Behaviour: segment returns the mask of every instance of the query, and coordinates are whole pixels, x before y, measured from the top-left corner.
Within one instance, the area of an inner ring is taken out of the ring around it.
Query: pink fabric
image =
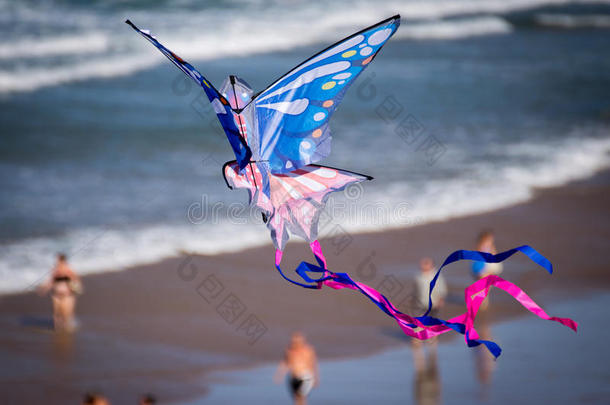
[[[494,286],[507,292],[528,310],[543,319],[555,321],[576,331],[578,324],[569,318],[551,317],[527,295],[524,291],[514,284],[496,275],[490,275],[472,284],[465,289],[465,296],[466,312],[462,314],[445,321],[436,318],[426,317],[417,318],[401,312],[384,296],[380,292],[365,284],[357,282],[344,273],[333,273],[327,269],[327,263],[318,240],[310,244],[311,249],[323,266],[323,274],[320,279],[328,278],[327,280],[317,281],[318,290],[324,286],[335,289],[342,289],[346,288],[359,291],[377,304],[385,312],[394,319],[405,334],[416,339],[425,340],[447,332],[453,330],[464,333],[467,344],[471,345],[482,342],[472,342],[472,340],[479,340],[479,336],[474,327],[474,321],[481,305],[489,293],[491,287]],[[276,265],[286,279],[279,266],[283,253],[279,248],[276,252]],[[312,271],[318,272],[320,268],[306,263]],[[423,321],[427,323],[436,322],[442,322],[436,325],[425,325]],[[307,287],[312,287],[287,279],[293,283]]]
[[[307,165],[286,174],[275,174],[267,172],[269,184],[269,197],[260,189],[263,182],[262,172],[269,170],[264,166],[251,161],[241,173],[237,163],[233,162],[225,166],[224,170],[225,178],[231,187],[248,189],[250,199],[250,204],[258,207],[268,215],[267,227],[272,231],[271,237],[276,247],[283,250],[285,244],[291,234],[296,235],[310,242],[317,237],[318,225],[318,218],[326,200],[331,192],[339,191],[351,184],[367,180],[366,176],[345,170],[315,165]]]
[[[465,289],[465,303],[467,308],[466,312],[450,319],[446,322],[464,324],[466,329],[465,339],[480,339],[474,327],[474,321],[481,305],[489,293],[491,287],[494,286],[507,292],[528,310],[543,319],[555,321],[576,331],[578,326],[576,322],[568,318],[551,317],[520,288],[514,284],[496,275],[490,275],[475,282]],[[359,290],[368,297],[384,305],[406,335],[422,340],[428,339],[454,329],[444,325],[426,326],[418,319],[401,312],[384,296],[380,292],[365,284],[353,281],[358,287],[331,279],[319,282],[318,286],[325,285],[334,289],[341,289],[346,288],[354,290]],[[322,252],[320,243],[316,240],[310,244],[312,251],[323,263],[326,270],[326,260]],[[325,277],[329,275],[333,276],[332,272],[324,272]]]
[[[311,243],[310,242],[310,247],[315,256],[316,256],[323,262],[324,268],[327,268],[327,262],[322,252],[322,250],[318,240],[316,240]]]
[[[516,285],[496,275],[489,275],[475,282],[465,289],[465,299],[467,307],[466,318],[466,330],[468,331],[473,329],[474,320],[482,303],[489,293],[490,288],[493,286],[505,291],[518,301],[522,306],[542,319],[555,321],[576,331],[578,326],[576,322],[569,318],[551,317],[538,305],[520,288]]]
[[[319,287],[325,285],[336,290],[346,288],[356,290],[360,289],[364,295],[379,302],[385,303],[388,309],[404,333],[412,337],[424,340],[453,329],[443,325],[427,326],[417,319],[401,312],[388,300],[379,292],[366,284],[355,282],[358,287],[353,286],[342,282],[331,280],[326,280],[318,283]],[[327,263],[318,240],[310,244],[312,251],[322,262],[326,270]],[[454,318],[456,322],[463,323],[464,315]],[[424,330],[416,331],[410,324],[414,324]],[[331,272],[325,272],[324,277],[328,276]],[[276,264],[277,263],[277,252],[276,254]]]
[[[276,249],[275,257],[275,261],[276,265],[279,265],[281,262],[283,255],[283,251]]]

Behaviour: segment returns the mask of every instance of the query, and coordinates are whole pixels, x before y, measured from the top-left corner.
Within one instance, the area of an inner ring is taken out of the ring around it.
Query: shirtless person
[[[295,404],[300,405],[306,404],[306,398],[312,388],[318,385],[319,381],[318,365],[315,351],[306,341],[304,336],[299,332],[295,332],[292,336],[290,346],[286,349],[284,359],[282,360],[274,377],[274,381],[278,384],[288,371],[290,374],[288,381],[290,391],[294,399]]]

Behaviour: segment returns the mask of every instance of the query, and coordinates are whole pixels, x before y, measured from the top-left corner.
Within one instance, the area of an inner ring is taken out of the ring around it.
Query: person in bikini
[[[57,255],[57,260],[51,274],[50,280],[45,283],[41,288],[43,293],[51,291],[51,295],[53,304],[53,318],[55,330],[60,331],[60,330],[69,331],[73,330],[75,325],[74,318],[74,312],[76,301],[75,295],[81,292],[80,278],[70,267],[67,262],[66,254],[61,253]]]
[[[299,332],[294,332],[291,338],[291,342],[285,352],[284,358],[280,363],[277,371],[274,377],[274,382],[279,383],[284,376],[289,372],[288,382],[289,388],[294,400],[294,404],[301,405],[306,404],[306,398],[312,388],[318,385],[319,381],[319,374],[317,360],[315,351],[312,346],[308,344],[304,336]]]

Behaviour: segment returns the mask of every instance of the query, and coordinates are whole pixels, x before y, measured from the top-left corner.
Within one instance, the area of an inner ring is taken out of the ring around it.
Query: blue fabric
[[[278,271],[283,278],[293,284],[300,286],[304,288],[314,289],[318,289],[318,285],[310,285],[298,282],[291,279],[286,276],[282,270],[279,264],[274,265]],[[307,278],[303,277],[303,279],[307,282],[312,282],[315,280],[313,280],[308,277]],[[306,265],[310,265],[309,263],[304,262],[303,261],[299,267],[304,264]]]
[[[486,263],[482,261],[474,261],[472,264],[472,271],[473,275],[478,276],[482,271],[485,267],[485,265]]]
[[[552,274],[553,269],[550,261],[527,244],[495,255],[483,252],[463,250],[456,251],[449,255],[439,268],[430,284],[429,299],[429,307],[424,315],[416,318],[427,326],[444,325],[465,336],[468,347],[483,345],[497,358],[503,350],[495,342],[481,339],[471,339],[470,334],[466,332],[465,324],[457,322],[450,322],[437,318],[428,315],[432,308],[431,295],[441,271],[446,265],[463,260],[473,260],[488,263],[498,263],[507,259],[517,252],[521,252]],[[335,273],[323,267],[325,263],[316,255],[317,265],[306,262],[301,262],[295,271],[305,282],[317,284],[305,284],[289,279],[283,272],[277,263],[276,267],[285,280],[305,288],[316,289],[320,288],[317,283],[331,279],[354,287],[367,297],[389,316],[394,317],[388,309],[391,305],[388,299],[382,295],[383,301],[379,302],[373,299],[352,280],[347,273]],[[323,274],[326,272],[331,275],[325,277],[313,278],[307,273],[319,273]],[[415,324],[407,324],[408,327],[416,328]]]
[[[277,80],[255,97],[249,108],[255,106],[254,116],[258,124],[258,148],[254,154],[258,160],[268,161],[272,173],[286,173],[309,164],[317,162],[330,154],[330,131],[328,123],[348,88],[368,65],[383,46],[396,31],[401,21],[398,15],[374,25],[344,39],[305,61]]]
[[[524,245],[519,247],[502,252],[495,255],[488,253],[476,251],[462,250],[455,251],[447,257],[441,266],[440,266],[430,284],[429,295],[429,304],[428,309],[424,315],[425,317],[432,311],[432,292],[435,286],[441,271],[446,266],[452,263],[463,260],[471,260],[488,263],[499,263],[510,257],[515,253],[520,252],[524,254],[537,264],[544,268],[552,275],[553,269],[551,262],[530,246],[528,245]]]
[[[460,250],[454,252],[448,256],[439,268],[430,284],[429,295],[429,306],[424,316],[417,318],[421,320],[424,319],[432,324],[439,322],[457,331],[457,329],[442,320],[434,318],[428,316],[432,309],[432,292],[435,286],[441,271],[445,266],[458,261],[465,260],[472,260],[483,263],[499,263],[507,259],[517,252],[521,252],[527,256],[534,262],[542,267],[552,274],[553,270],[552,263],[529,245],[524,245],[494,255],[489,253],[476,251]],[[468,347],[475,347],[482,344],[497,358],[502,352],[501,348],[494,342],[481,339],[470,339],[469,333],[466,333],[466,339]]]

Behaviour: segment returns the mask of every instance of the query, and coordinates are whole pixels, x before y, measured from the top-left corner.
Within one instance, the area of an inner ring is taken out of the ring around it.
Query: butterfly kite
[[[556,321],[576,330],[577,324],[570,319],[550,317],[517,286],[495,275],[486,276],[465,289],[466,313],[448,320],[427,316],[432,306],[431,294],[439,274],[445,265],[461,260],[497,263],[520,251],[552,274],[552,264],[530,246],[524,246],[494,255],[482,252],[459,250],[450,255],[439,269],[430,285],[429,308],[424,316],[413,317],[401,312],[383,295],[373,288],[355,281],[347,274],[330,271],[317,238],[318,220],[330,193],[342,190],[352,184],[373,179],[367,175],[315,164],[330,154],[331,142],[329,120],[350,86],[375,57],[399,27],[400,16],[396,15],[343,39],[311,57],[282,76],[256,95],[245,81],[235,76],[229,76],[218,90],[190,64],[165,47],[148,31],[138,29],[130,20],[125,21],[157,48],[182,71],[200,85],[206,94],[224,130],[236,158],[223,166],[223,175],[229,188],[242,188],[248,190],[250,203],[260,209],[276,248],[275,265],[283,278],[302,287],[316,289],[326,286],[335,289],[347,288],[361,292],[396,321],[405,334],[423,340],[452,330],[464,334],[468,346],[484,345],[497,357],[502,351],[494,342],[479,339],[473,323],[479,308],[492,286],[505,290],[529,310],[542,318]],[[298,235],[309,242],[318,264],[302,262],[295,271],[305,282],[295,281],[286,276],[280,267],[283,251],[290,234]]]

